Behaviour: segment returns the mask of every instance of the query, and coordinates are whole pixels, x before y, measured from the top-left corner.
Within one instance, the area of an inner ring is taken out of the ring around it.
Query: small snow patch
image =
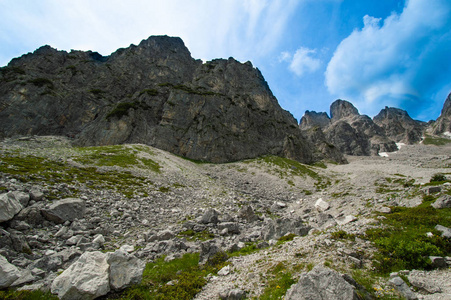
[[[396,143],[398,149],[399,151],[402,147],[403,146],[407,145],[404,143]]]
[[[384,157],[389,157],[388,153],[386,152],[379,152],[379,156]]]
[[[445,136],[451,138],[451,132],[447,131],[442,134]]]

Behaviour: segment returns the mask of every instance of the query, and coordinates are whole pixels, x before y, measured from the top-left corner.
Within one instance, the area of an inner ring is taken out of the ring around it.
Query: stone
[[[250,205],[246,205],[242,207],[241,208],[238,213],[238,217],[247,221],[248,222],[254,222],[258,220],[259,219],[257,215],[255,213],[253,209]]]
[[[72,221],[83,218],[85,213],[85,203],[82,199],[76,198],[67,198],[61,200],[55,201],[48,209],[42,210],[44,217],[48,220],[58,224],[61,224],[67,221]]]
[[[157,237],[159,238],[157,239],[161,241],[173,239],[175,236],[175,235],[172,231],[168,230],[164,230],[164,231],[158,233]]]
[[[30,283],[36,280],[36,277],[33,275],[31,270],[25,269],[21,271],[20,274],[19,278],[13,282],[10,286],[13,287],[21,286],[27,283]]]
[[[404,281],[401,277],[397,276],[393,276],[395,277],[390,278],[389,283],[390,284],[403,296],[408,300],[415,300],[419,298],[415,295],[415,294]]]
[[[101,247],[102,246],[104,245],[105,241],[105,239],[103,235],[102,234],[98,234],[93,240],[92,243],[95,244],[96,244]]]
[[[112,253],[108,253],[107,260],[110,267],[109,272],[109,280],[111,289],[116,290],[120,290],[134,284],[138,284],[141,282],[143,273],[145,266],[144,262],[133,255],[121,250],[117,250]]]
[[[291,233],[301,236],[307,235],[311,228],[303,223],[302,219],[298,218],[277,218],[279,219],[271,220],[265,227],[263,233],[263,239],[265,240],[278,239],[286,234]]]
[[[0,223],[3,222],[11,220],[13,217],[21,211],[23,207],[20,202],[16,199],[15,198],[12,193],[3,193],[5,194],[0,194]]]
[[[122,251],[130,253],[134,251],[135,247],[130,245],[123,245],[120,247],[120,251],[121,249]]]
[[[216,264],[218,261],[215,260],[221,260],[225,261],[227,258],[227,254],[223,251],[221,247],[217,245],[214,241],[208,241],[201,243],[201,250],[199,258],[199,264],[203,265],[206,264],[210,263],[214,259]]]
[[[16,281],[21,275],[21,273],[19,269],[15,266],[10,263],[9,263],[7,259],[1,255],[0,256],[0,289],[3,289],[8,287]]]
[[[420,290],[428,294],[432,294],[441,293],[442,289],[438,286],[437,285],[438,283],[436,282],[428,276],[425,272],[421,271],[414,271],[409,273],[408,278],[408,279],[412,286],[419,290]]]
[[[434,194],[441,192],[441,187],[437,186],[432,186],[434,187],[429,187],[423,190],[424,193],[429,195]]]
[[[38,206],[33,205],[23,209],[16,215],[15,219],[24,221],[31,225],[38,225],[42,224],[45,220],[41,213],[41,208]]]
[[[28,204],[30,199],[30,195],[27,193],[19,191],[12,191],[14,192],[9,192],[7,196],[12,197],[18,201],[22,206],[22,207],[26,207]]]
[[[315,266],[310,272],[301,274],[300,278],[296,284],[292,285],[290,289],[288,290],[284,299],[289,300],[314,300],[318,299],[331,300],[357,300],[359,299],[352,285],[347,282],[338,272],[328,268],[320,266]]]
[[[246,292],[240,289],[232,289],[221,293],[218,295],[221,300],[242,300],[246,298]]]
[[[234,222],[224,222],[218,224],[218,229],[221,230],[227,229],[227,233],[234,234],[239,234],[240,232],[240,228],[238,223]]]
[[[429,256],[429,258],[431,261],[433,267],[438,268],[446,268],[447,266],[446,259],[444,257],[434,256]]]
[[[228,265],[224,267],[219,270],[217,274],[220,276],[227,276],[230,272],[230,265]]]
[[[381,213],[388,214],[392,213],[391,212],[391,208],[389,207],[384,206],[384,207],[379,208],[377,211]]]
[[[447,195],[442,195],[432,204],[430,205],[437,209],[447,208],[451,208],[451,196]]]
[[[330,207],[330,205],[325,201],[321,198],[319,198],[315,203],[314,205],[316,209],[320,212],[323,212],[329,209]]]
[[[441,232],[442,233],[441,236],[446,238],[451,239],[451,229],[447,227],[440,225],[436,225],[435,228],[436,230]]]
[[[205,224],[217,224],[219,220],[218,219],[219,214],[215,209],[211,208],[209,208],[202,216],[200,223]]]
[[[30,197],[30,200],[39,201],[43,200],[44,194],[40,189],[36,188],[32,188],[29,193]]]
[[[355,221],[358,219],[355,216],[349,215],[348,216],[337,218],[336,221],[338,225],[344,225]]]
[[[53,294],[57,294],[60,299],[93,299],[105,295],[110,291],[109,278],[109,265],[107,262],[107,254],[97,251],[93,252],[86,252],[81,255],[80,258],[61,274],[53,280],[51,287],[51,291]]]

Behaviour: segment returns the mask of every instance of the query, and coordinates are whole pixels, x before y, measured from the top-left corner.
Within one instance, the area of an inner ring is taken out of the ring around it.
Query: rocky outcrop
[[[304,135],[309,142],[316,146],[313,150],[313,155],[315,159],[327,158],[339,163],[347,163],[347,162],[339,148],[330,142],[326,137],[323,130],[329,126],[331,122],[330,118],[325,112],[319,113],[312,111],[306,111],[300,122],[300,127]]]
[[[290,300],[305,300],[322,299],[333,300],[331,299],[340,300],[340,299],[347,300],[355,300],[359,299],[352,285],[347,282],[339,273],[326,267],[317,266],[310,271],[310,272],[302,274],[298,282],[290,288],[287,292],[285,299]]]
[[[390,107],[385,107],[380,113],[373,118],[373,121],[385,131],[385,135],[396,142],[400,142],[408,144],[413,144],[422,141],[423,133],[426,127],[426,123],[424,122],[414,120],[409,116],[407,112],[401,109]]]
[[[95,52],[72,51],[68,53],[44,46],[34,52],[12,60],[7,67],[1,68],[0,83],[0,138],[18,135],[65,135],[73,138],[76,145],[105,145],[127,143],[144,143],[191,159],[215,162],[228,162],[272,154],[308,163],[313,161],[312,146],[302,135],[292,115],[280,107],[259,70],[253,67],[250,62],[240,63],[232,58],[214,60],[206,63],[193,59],[181,39],[164,36],[155,36],[142,41],[139,45],[117,50],[109,56],[102,56]]]
[[[336,156],[334,146],[342,153],[350,155],[376,155],[380,152],[391,152],[398,149],[394,141],[388,138],[383,128],[379,127],[372,119],[365,115],[360,115],[358,111],[350,102],[339,99],[332,103],[330,109],[331,118],[329,119],[326,113],[316,113],[306,112],[305,116],[301,119],[300,127],[309,141],[313,142],[322,153],[321,155]]]
[[[451,137],[451,93],[450,93],[445,101],[444,105],[442,109],[441,114],[434,125],[433,126],[433,133],[438,135],[439,134],[444,134],[449,137]]]

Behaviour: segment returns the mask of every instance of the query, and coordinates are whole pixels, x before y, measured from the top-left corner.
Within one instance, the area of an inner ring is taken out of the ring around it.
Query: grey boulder
[[[109,278],[109,265],[107,262],[107,254],[97,251],[93,252],[86,252],[74,263],[53,281],[51,287],[51,291],[53,294],[57,294],[60,299],[74,300],[77,299],[93,299],[105,295],[110,291]]]
[[[85,211],[85,204],[82,199],[74,198],[68,198],[59,200],[54,203],[47,209],[42,211],[45,218],[50,221],[57,223],[63,223],[67,221],[73,221],[76,219],[80,219],[84,217]]]
[[[133,255],[121,250],[118,250],[113,253],[108,253],[107,262],[110,267],[110,278],[109,280],[111,289],[116,290],[120,290],[133,284],[137,284],[141,282],[143,273],[145,266],[144,262]]]
[[[339,273],[331,269],[320,266],[315,266],[310,272],[302,274],[297,284],[295,284],[287,291],[285,299],[288,300],[355,300],[359,299],[352,285],[347,282]]]
[[[0,289],[6,288],[10,286],[12,284],[20,277],[21,273],[18,268],[10,263],[9,263],[7,259],[1,255],[0,256]]]
[[[21,211],[23,207],[19,200],[15,198],[13,193],[5,193],[0,195],[0,223],[3,222],[11,220],[15,215]]]

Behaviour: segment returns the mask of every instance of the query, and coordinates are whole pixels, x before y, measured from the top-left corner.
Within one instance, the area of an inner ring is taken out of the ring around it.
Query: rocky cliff
[[[385,107],[380,113],[373,118],[373,121],[385,131],[385,135],[396,142],[400,142],[408,144],[413,144],[421,141],[423,134],[427,124],[424,122],[414,120],[410,117],[406,111],[397,108],[389,107]]]
[[[360,115],[357,109],[349,102],[344,100],[338,99],[331,104],[330,110],[331,118],[328,117],[326,113],[319,113],[307,111],[301,120],[300,127],[304,133],[310,140],[315,139],[315,144],[319,147],[318,143],[330,145],[330,147],[337,147],[341,153],[352,155],[375,155],[380,152],[391,152],[397,149],[395,142],[387,137],[383,128],[379,127],[372,119],[365,115]]]
[[[434,126],[433,131],[434,134],[444,134],[448,136],[449,137],[451,137],[451,93],[450,93],[447,98],[442,109],[441,114],[437,120]]]
[[[0,138],[18,135],[62,135],[72,137],[76,145],[105,145],[127,143],[143,143],[196,160],[219,162],[233,161],[270,154],[277,155],[308,163],[313,161],[312,146],[302,135],[294,118],[280,107],[259,70],[253,67],[250,62],[240,63],[232,58],[214,60],[206,63],[193,59],[181,39],[164,36],[155,36],[142,41],[139,45],[117,50],[109,56],[102,56],[95,52],[72,51],[68,53],[45,46],[33,52],[12,60],[7,67],[1,68],[0,87]]]

